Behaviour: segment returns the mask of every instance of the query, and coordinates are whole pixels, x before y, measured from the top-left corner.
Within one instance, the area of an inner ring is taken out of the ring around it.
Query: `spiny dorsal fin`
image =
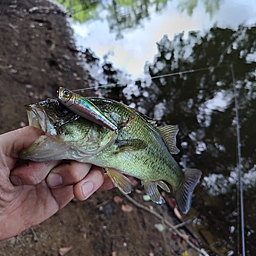
[[[202,173],[201,172],[200,170],[196,169],[185,169],[184,177],[184,181],[180,187],[175,191],[175,196],[177,204],[182,213],[186,214],[188,211],[190,207],[192,194],[195,187],[197,183],[198,183]]]
[[[149,123],[156,128],[157,128],[157,123],[155,122],[158,122],[144,114],[139,112],[139,115],[143,118]]]
[[[176,147],[176,136],[179,130],[178,127],[178,125],[168,125],[161,127],[157,127],[158,130],[162,135],[169,149],[171,154],[178,154],[180,150]]]
[[[157,127],[156,121],[152,119],[147,119],[147,120],[152,126]]]

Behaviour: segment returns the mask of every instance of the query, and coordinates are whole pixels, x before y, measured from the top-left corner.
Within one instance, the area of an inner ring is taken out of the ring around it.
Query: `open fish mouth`
[[[45,134],[52,135],[57,135],[58,131],[57,130],[58,128],[71,120],[75,120],[80,117],[79,116],[74,114],[66,109],[66,108],[61,106],[56,99],[51,99],[49,98],[45,100],[37,103],[31,104],[26,105],[25,108],[26,108],[29,125],[33,126],[42,130]]]
[[[25,106],[26,108],[28,119],[29,125],[32,126],[33,126],[42,130],[43,130],[45,133],[47,128],[46,121],[46,115],[42,107],[38,104],[30,104]]]

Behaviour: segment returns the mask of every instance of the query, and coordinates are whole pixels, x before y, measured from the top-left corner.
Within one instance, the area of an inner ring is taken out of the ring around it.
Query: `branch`
[[[159,219],[164,223],[173,231],[185,241],[189,246],[202,255],[206,256],[210,256],[209,255],[204,249],[201,249],[197,247],[190,241],[189,240],[186,235],[183,234],[176,228],[180,226],[180,225],[175,226],[173,225],[162,216],[156,212],[154,211],[152,207],[149,208],[139,203],[126,194],[124,194],[125,197],[136,206],[141,209],[150,213],[155,216]]]

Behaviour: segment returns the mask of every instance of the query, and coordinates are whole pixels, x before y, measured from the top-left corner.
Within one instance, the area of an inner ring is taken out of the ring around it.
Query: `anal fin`
[[[131,181],[124,175],[118,170],[113,168],[104,168],[106,171],[109,177],[115,186],[119,188],[123,193],[128,194],[132,191],[132,188]]]
[[[170,189],[168,185],[163,181],[157,181],[157,185],[167,192],[169,193],[170,191]]]
[[[170,190],[167,184],[162,181],[155,181],[151,182],[143,182],[144,187],[147,194],[153,202],[157,203],[158,204],[162,204],[166,202],[160,193],[157,186],[161,187],[164,190],[168,192],[170,192]]]

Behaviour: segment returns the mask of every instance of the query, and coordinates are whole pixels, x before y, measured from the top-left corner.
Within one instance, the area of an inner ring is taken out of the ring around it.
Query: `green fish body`
[[[98,107],[111,122],[120,128],[117,135],[114,131],[83,118],[61,106],[55,99],[50,99],[34,104],[28,105],[27,109],[29,124],[42,129],[46,133],[31,145],[20,153],[20,157],[24,159],[29,159],[33,161],[42,161],[66,159],[70,159],[93,164],[103,167],[115,185],[124,193],[130,193],[132,189],[130,181],[125,175],[133,176],[141,180],[147,193],[153,201],[160,204],[165,202],[159,191],[158,186],[170,193],[170,186],[174,193],[178,207],[183,213],[187,213],[190,207],[192,193],[201,176],[201,172],[196,169],[185,169],[183,172],[174,159],[171,154],[177,154],[179,151],[176,146],[176,135],[179,127],[170,125],[158,128],[153,121],[131,108],[119,102],[113,100],[98,98],[88,98],[92,103]]]

